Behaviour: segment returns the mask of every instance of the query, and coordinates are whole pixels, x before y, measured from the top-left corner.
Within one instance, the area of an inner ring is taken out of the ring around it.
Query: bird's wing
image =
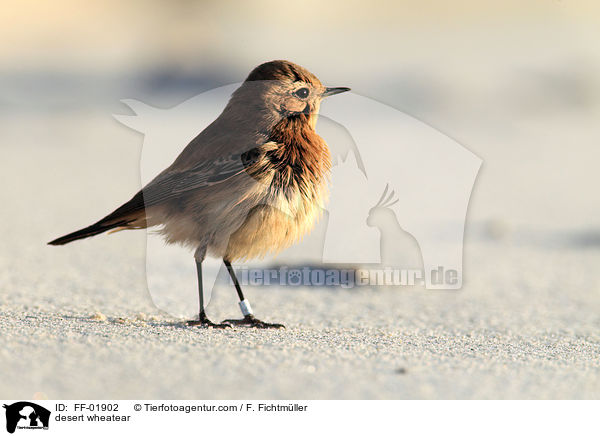
[[[146,208],[177,199],[192,191],[220,183],[242,173],[259,159],[261,146],[268,142],[267,136],[255,130],[253,135],[245,134],[246,130],[225,120],[220,116],[189,143],[173,163],[138,192],[134,197],[100,221],[110,223],[118,221],[132,222],[140,220],[140,214],[144,213]]]
[[[160,174],[149,183],[130,200],[101,220],[100,223],[111,223],[118,222],[129,223],[140,219],[140,215],[146,208],[179,198],[191,191],[220,183],[242,173],[259,160],[260,152],[255,148],[242,153],[237,153],[200,162],[185,170],[177,171],[172,166]]]
[[[256,148],[241,154],[235,154],[224,157],[220,157],[209,161],[203,161],[183,171],[168,170],[162,173],[145,187],[143,189],[144,201],[148,207],[179,196],[190,191],[217,184],[229,179],[234,176],[240,174],[257,161],[259,156],[259,152]]]

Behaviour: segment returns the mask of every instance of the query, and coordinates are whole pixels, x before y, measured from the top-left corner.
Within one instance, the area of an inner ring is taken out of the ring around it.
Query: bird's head
[[[341,87],[333,88],[325,87],[316,76],[304,68],[291,62],[282,60],[276,60],[259,65],[249,75],[244,83],[234,94],[232,101],[257,108],[265,115],[275,121],[291,117],[303,119],[314,129],[321,102],[323,98],[350,90],[350,88]]]

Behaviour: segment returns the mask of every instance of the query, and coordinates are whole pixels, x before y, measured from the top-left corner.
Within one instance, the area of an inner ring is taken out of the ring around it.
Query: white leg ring
[[[239,302],[239,306],[243,315],[245,316],[249,315],[253,315],[253,312],[250,303],[247,299],[245,299]]]

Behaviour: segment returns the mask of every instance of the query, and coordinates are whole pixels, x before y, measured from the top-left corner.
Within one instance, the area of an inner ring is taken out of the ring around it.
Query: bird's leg
[[[264,322],[254,317],[249,301],[245,299],[241,287],[230,262],[224,259],[223,261],[227,269],[230,276],[234,283],[238,296],[240,300],[239,305],[244,318],[240,319],[226,320],[223,322],[237,325],[258,328],[277,328],[275,329],[286,328],[283,324]]]
[[[203,287],[202,272],[202,259],[196,258],[197,275],[198,279],[199,301],[199,315],[198,320],[191,320],[187,322],[187,325],[192,326],[210,327],[217,328],[230,328],[233,326],[231,324],[226,322],[218,324],[213,322],[209,320],[205,312],[204,303]]]

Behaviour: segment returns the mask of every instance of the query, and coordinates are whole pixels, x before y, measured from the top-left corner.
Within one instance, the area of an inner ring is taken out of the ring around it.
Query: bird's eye
[[[303,99],[309,96],[309,89],[307,88],[301,88],[294,92],[294,94],[299,98]]]

